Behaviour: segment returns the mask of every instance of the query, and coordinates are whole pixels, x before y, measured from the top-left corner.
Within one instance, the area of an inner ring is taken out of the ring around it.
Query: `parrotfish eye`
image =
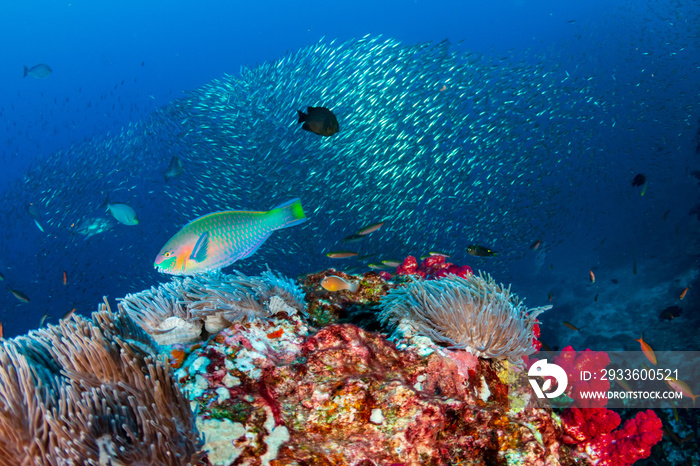
[[[170,257],[171,253],[172,252],[168,251],[166,252],[165,252],[163,256],[166,258]]]

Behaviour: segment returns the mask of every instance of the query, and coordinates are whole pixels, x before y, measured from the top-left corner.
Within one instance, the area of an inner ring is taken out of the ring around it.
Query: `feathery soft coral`
[[[629,466],[641,459],[647,458],[650,454],[651,448],[662,439],[662,423],[653,410],[638,413],[635,418],[627,420],[621,429],[613,430],[620,425],[620,418],[618,414],[606,408],[590,408],[586,409],[568,408],[562,415],[562,425],[566,434],[564,441],[570,444],[577,444],[577,450],[598,466]]]

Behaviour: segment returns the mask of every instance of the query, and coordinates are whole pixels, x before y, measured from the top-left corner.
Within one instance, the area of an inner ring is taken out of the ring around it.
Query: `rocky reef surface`
[[[398,270],[409,271],[392,277],[374,272],[353,276],[332,269],[302,277],[297,283],[268,271],[259,277],[221,274],[180,279],[120,300],[117,314],[103,309],[91,325],[75,317],[45,331],[53,335],[98,334],[101,323],[110,323],[105,333],[112,365],[119,365],[119,353],[130,371],[144,375],[134,387],[114,379],[125,369],[98,385],[99,394],[114,391],[109,407],[90,402],[84,423],[67,433],[89,446],[69,460],[52,460],[50,448],[44,442],[51,427],[35,422],[36,439],[27,439],[26,423],[9,422],[7,402],[0,413],[0,428],[30,444],[28,448],[2,449],[9,454],[0,464],[84,464],[107,465],[138,464],[134,451],[118,448],[130,442],[145,445],[155,437],[165,449],[177,438],[166,442],[156,425],[159,418],[190,432],[178,434],[188,446],[169,456],[153,452],[146,458],[158,458],[164,464],[259,465],[571,465],[578,464],[627,465],[649,456],[651,447],[661,440],[662,424],[654,411],[641,412],[621,425],[620,415],[601,406],[554,410],[536,401],[523,379],[537,346],[536,310],[528,310],[507,288],[464,268],[452,267],[450,274],[460,272],[463,278],[436,272],[451,268],[443,259],[414,267],[408,259]],[[467,342],[483,349],[481,358],[465,348],[445,343],[461,336],[429,337],[424,323],[435,321],[435,332],[444,327],[444,306],[465,313],[491,315],[496,307],[512,311],[502,327],[518,333],[518,344],[499,353],[498,344],[471,335]],[[438,287],[424,287],[412,305],[433,307],[420,327],[398,321],[391,335],[381,326],[382,314],[396,316],[395,302],[409,295],[387,294],[420,286],[432,278],[464,287],[464,293],[440,294]],[[138,407],[139,392],[165,386],[181,390],[169,396],[180,404],[189,402],[191,413],[168,411],[168,404],[146,400],[150,406]],[[558,361],[573,368],[582,359],[606,363],[600,353],[576,352],[570,347]],[[22,390],[24,381],[11,370],[3,373],[1,390],[38,400]],[[71,387],[86,386],[63,359],[43,363],[56,374],[72,373]],[[45,392],[39,402],[52,419],[69,410]],[[348,290],[329,291],[321,285],[329,275],[360,284]],[[90,345],[73,345],[71,352],[90,352]],[[100,432],[91,429],[90,419],[102,419]],[[29,372],[26,376],[41,386],[41,374]],[[156,411],[149,419],[139,419],[140,410]],[[24,350],[29,367],[37,357]],[[93,390],[70,388],[88,396]],[[132,330],[134,321],[146,332]],[[68,390],[53,382],[56,392]],[[99,433],[95,443],[84,440]],[[130,332],[114,329],[126,325]],[[110,425],[110,415],[118,425]]]

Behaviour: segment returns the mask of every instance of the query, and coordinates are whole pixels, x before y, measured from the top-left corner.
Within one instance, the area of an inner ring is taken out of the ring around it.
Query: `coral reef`
[[[446,256],[439,254],[433,254],[422,260],[420,267],[414,256],[407,256],[398,268],[396,274],[399,276],[414,275],[424,279],[435,279],[445,277],[450,274],[464,278],[473,273],[472,268],[466,265],[460,266],[446,262]]]
[[[167,283],[136,294],[130,294],[120,300],[119,306],[161,345],[192,342],[215,333],[244,318],[252,319],[271,316],[279,312],[293,313],[305,311],[304,295],[302,291],[290,280],[268,270],[257,277],[251,277],[238,273],[231,275],[217,273],[196,275],[182,279],[176,278]]]
[[[408,465],[490,464],[538,464],[555,457],[563,464],[573,464],[560,449],[562,433],[554,416],[542,409],[511,409],[508,388],[500,379],[507,371],[501,362],[483,360],[463,351],[440,348],[424,337],[419,345],[405,345],[400,349],[383,337],[350,324],[333,324],[313,333],[299,316],[281,317],[270,321],[243,322],[223,331],[206,346],[195,350],[176,374],[189,397],[198,407],[198,426],[207,439],[206,447],[212,464],[357,465],[403,464]]]
[[[205,455],[200,449],[202,442],[194,425],[194,417],[168,366],[156,358],[155,343],[123,313],[115,313],[104,309],[93,314],[92,321],[75,315],[69,319],[19,338],[3,341],[0,350],[0,400],[0,465],[97,465],[158,464],[175,466],[205,464]]]
[[[581,392],[601,392],[607,394],[610,387],[610,383],[607,379],[597,378],[592,378],[589,380],[581,380],[581,374],[583,370],[594,373],[598,373],[610,363],[610,359],[607,353],[588,349],[584,351],[576,352],[572,346],[566,346],[554,359],[554,363],[562,367],[567,374],[568,382],[566,393],[573,401],[572,407],[585,408],[603,408],[607,403],[607,399],[603,398],[597,399],[585,398],[581,396]]]
[[[357,278],[332,269],[304,277],[302,287],[269,271],[258,277],[219,274],[180,279],[123,299],[118,314],[103,308],[89,320],[75,316],[21,338],[2,342],[0,361],[0,464],[95,465],[157,464],[270,465],[435,466],[465,464],[562,465],[593,464],[624,466],[649,455],[650,448],[661,439],[661,423],[652,411],[639,414],[619,428],[620,416],[606,409],[568,409],[560,416],[534,398],[522,366],[522,356],[534,352],[533,339],[537,336],[536,317],[542,309],[528,311],[508,290],[488,277],[472,275],[436,277],[449,268],[442,259],[428,260],[425,279],[407,276],[392,284],[373,271]],[[400,313],[437,325],[420,313],[474,312],[475,316],[461,316],[469,339],[488,333],[492,338],[475,350],[481,357],[455,345],[460,339],[409,330],[393,339],[349,323],[330,323],[349,317],[377,312],[380,303],[385,320],[400,325]],[[568,348],[556,359],[569,372],[584,364],[608,364],[602,354]],[[360,282],[356,290],[326,291],[319,284],[330,274]],[[158,345],[146,333],[161,339]]]
[[[351,321],[370,329],[378,328],[376,317],[381,297],[391,288],[397,286],[387,280],[391,277],[387,272],[367,272],[360,276],[352,275],[333,269],[329,269],[320,272],[306,275],[301,279],[301,287],[305,294],[310,321],[314,325],[320,327],[334,323]],[[359,284],[357,291],[353,292],[348,290],[330,291],[323,288],[321,284],[325,278],[333,275],[355,282]]]
[[[430,337],[433,341],[466,350],[480,357],[493,358],[505,358],[516,364],[522,363],[521,358],[536,351],[533,342],[537,315],[552,306],[529,309],[508,289],[498,284],[489,276],[468,274],[465,279],[451,274],[439,280],[430,281],[414,279],[404,287],[392,289],[382,298],[380,320],[401,334],[409,336],[416,333]]]
[[[576,444],[579,453],[598,466],[627,466],[633,464],[637,461],[648,457],[652,446],[661,441],[663,433],[661,421],[653,410],[641,411],[632,419],[627,420],[621,429],[615,430],[621,422],[619,414],[605,408],[590,408],[586,409],[568,408],[562,415],[562,426],[566,434],[564,441],[571,444]]]

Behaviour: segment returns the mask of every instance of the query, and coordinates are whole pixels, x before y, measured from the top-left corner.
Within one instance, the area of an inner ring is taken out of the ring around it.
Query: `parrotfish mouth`
[[[155,259],[154,263],[154,267],[158,270],[162,272],[168,272],[172,267],[172,262],[177,258],[173,257],[168,258],[161,256],[163,255],[158,255]]]

